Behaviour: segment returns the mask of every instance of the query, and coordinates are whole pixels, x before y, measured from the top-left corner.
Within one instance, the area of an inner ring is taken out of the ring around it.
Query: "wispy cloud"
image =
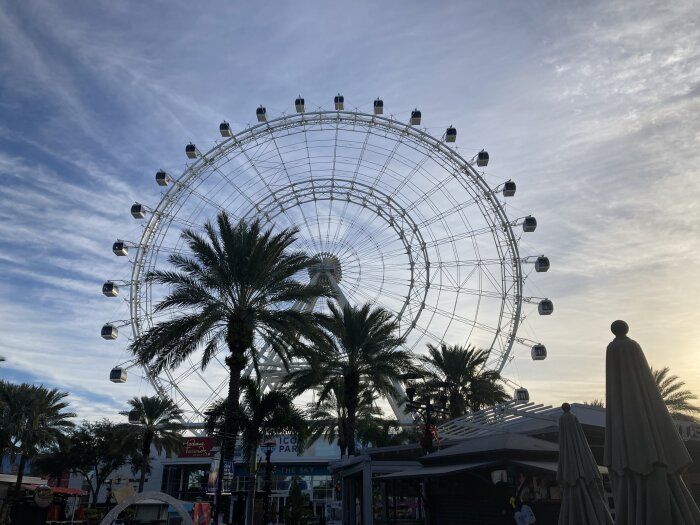
[[[336,92],[343,91],[349,106],[368,111],[375,96],[384,97],[388,113],[402,120],[418,105],[430,132],[440,135],[450,123],[459,128],[458,150],[468,157],[485,146],[493,156],[485,177],[494,184],[513,177],[519,190],[506,209],[515,216],[537,215],[538,232],[522,238],[523,255],[545,253],[553,260],[550,273],[530,275],[527,294],[553,298],[556,312],[546,319],[529,310],[521,335],[546,343],[551,355],[544,363],[532,363],[525,347],[505,372],[529,387],[534,400],[553,402],[601,397],[604,387],[603,356],[610,320],[624,316],[654,364],[670,366],[700,392],[697,344],[700,332],[694,321],[700,294],[693,272],[700,262],[698,207],[693,196],[698,193],[700,63],[694,2],[501,3],[496,6],[454,2],[433,6],[363,2],[342,6],[318,1],[301,5],[238,5],[219,1],[199,10],[163,2],[126,5],[106,2],[85,4],[18,3],[0,13],[1,74],[0,143],[0,351],[9,358],[0,372],[22,374],[76,391],[80,411],[95,416],[122,406],[134,393],[132,382],[117,386],[105,381],[109,368],[124,358],[125,341],[105,342],[97,334],[102,322],[125,317],[124,302],[101,297],[98,286],[106,278],[129,278],[129,264],[109,251],[115,238],[138,240],[142,226],[129,217],[128,208],[134,200],[155,206],[161,196],[152,176],[161,167],[177,175],[185,168],[183,145],[191,139],[203,148],[214,143],[218,122],[225,117],[238,130],[254,120],[254,107],[263,102],[272,115],[291,111],[294,96],[305,95],[309,107],[328,106]]]

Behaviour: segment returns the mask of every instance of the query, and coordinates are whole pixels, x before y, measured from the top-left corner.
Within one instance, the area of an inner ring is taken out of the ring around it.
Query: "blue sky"
[[[389,112],[402,115],[420,106],[427,129],[459,128],[458,146],[465,152],[487,147],[492,157],[489,173],[519,183],[512,212],[537,216],[539,230],[526,240],[528,250],[550,256],[552,270],[532,283],[532,295],[551,297],[556,313],[547,319],[529,318],[522,333],[547,345],[550,357],[542,363],[531,363],[527,351],[520,351],[506,373],[530,389],[532,400],[551,404],[604,396],[604,350],[611,337],[608,327],[612,319],[626,318],[652,365],[669,367],[700,393],[698,301],[698,168],[700,164],[700,53],[695,2],[445,2],[435,5],[416,2],[321,2],[269,3],[210,2],[203,6],[182,2],[53,2],[1,0],[0,9],[0,353],[8,360],[0,365],[0,377],[41,382],[70,391],[73,404],[83,418],[115,414],[130,397],[149,391],[143,381],[114,385],[106,380],[110,368],[124,357],[124,338],[113,344],[99,338],[99,327],[107,320],[123,319],[129,314],[124,302],[105,300],[99,287],[106,278],[127,278],[129,270],[110,250],[114,238],[138,238],[141,229],[128,214],[134,200],[156,205],[159,195],[152,176],[159,167],[178,174],[185,168],[184,143],[213,144],[223,117],[239,130],[252,123],[256,106],[264,103],[271,115],[292,111],[293,98],[303,93],[308,105],[328,107],[339,90],[351,106],[369,112],[373,98],[383,96]]]

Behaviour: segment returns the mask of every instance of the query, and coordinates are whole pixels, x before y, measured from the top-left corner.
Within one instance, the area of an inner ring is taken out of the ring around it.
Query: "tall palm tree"
[[[397,322],[389,312],[381,308],[373,308],[368,304],[358,307],[347,305],[342,309],[331,302],[329,306],[331,316],[318,320],[326,334],[325,339],[319,341],[313,352],[308,355],[309,368],[292,372],[286,379],[294,396],[313,387],[319,387],[319,402],[323,402],[333,394],[342,404],[346,417],[345,440],[350,456],[356,453],[355,441],[358,410],[365,390],[385,396],[398,394],[392,384],[392,380],[397,380],[402,373],[413,370],[412,355],[400,347],[404,340],[396,335]]]
[[[132,410],[119,413],[130,417],[130,423],[138,418],[138,424],[127,426],[127,437],[133,439],[139,451],[135,456],[135,463],[140,471],[140,476],[138,492],[143,492],[146,474],[150,471],[150,451],[153,444],[159,456],[164,450],[167,456],[179,451],[182,446],[182,433],[186,428],[182,420],[182,413],[179,407],[170,399],[156,396],[135,397],[128,401]]]
[[[69,393],[60,392],[56,389],[48,389],[41,385],[29,385],[25,384],[9,387],[6,383],[0,390],[3,397],[3,423],[7,422],[10,435],[9,440],[9,449],[11,457],[18,454],[20,458],[15,489],[15,498],[20,494],[24,470],[28,460],[37,455],[40,451],[49,447],[64,438],[66,432],[73,428],[74,424],[69,420],[77,415],[66,411],[68,404],[65,400]],[[14,398],[5,398],[11,394]]]
[[[297,236],[297,229],[286,229],[275,235],[271,229],[263,231],[259,221],[231,223],[224,211],[217,216],[216,227],[211,223],[204,224],[204,236],[192,230],[185,230],[182,236],[191,253],[191,257],[175,253],[168,258],[175,270],[155,271],[148,277],[154,282],[170,286],[169,294],[155,306],[155,312],[174,310],[179,313],[173,318],[156,324],[131,344],[130,349],[154,374],[166,368],[175,368],[201,349],[201,368],[205,368],[223,346],[226,350],[225,362],[230,370],[226,411],[226,433],[233,437],[225,445],[224,456],[232,456],[238,429],[238,415],[241,373],[250,362],[257,364],[258,351],[267,345],[287,363],[289,353],[300,348],[305,340],[313,339],[317,331],[314,314],[295,310],[291,306],[296,302],[305,302],[320,296],[330,296],[327,287],[320,284],[309,285],[301,283],[294,278],[316,262],[304,253],[289,251]]]
[[[678,419],[696,421],[700,413],[700,408],[690,402],[699,398],[694,394],[690,390],[684,389],[686,383],[681,381],[678,376],[670,374],[670,368],[666,367],[659,369],[655,369],[651,366],[652,375],[670,414],[673,418]]]
[[[281,434],[288,434],[296,438],[298,453],[303,452],[305,442],[308,436],[308,427],[303,414],[294,404],[290,396],[281,390],[264,391],[260,381],[248,377],[241,380],[242,399],[238,418],[241,435],[241,450],[248,463],[250,475],[248,498],[246,502],[247,510],[247,524],[252,525],[254,504],[257,483],[258,457],[258,449],[263,442]],[[219,434],[224,427],[225,408],[226,400],[220,400],[208,410],[204,428],[211,434]]]
[[[509,398],[500,382],[500,373],[493,371],[483,370],[489,354],[485,351],[476,349],[470,346],[464,347],[457,345],[451,346],[443,343],[438,347],[428,343],[428,354],[420,358],[425,378],[424,388],[428,391],[434,391],[445,387],[448,398],[448,412],[450,420],[462,416],[469,410],[473,411],[505,401]]]

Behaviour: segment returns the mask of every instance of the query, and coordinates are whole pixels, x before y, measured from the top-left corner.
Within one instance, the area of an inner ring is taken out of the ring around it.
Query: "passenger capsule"
[[[456,141],[457,133],[457,129],[451,126],[449,127],[448,127],[445,134],[445,138],[446,142],[454,142]]]
[[[109,324],[105,324],[101,329],[101,337],[107,340],[114,340],[118,338],[118,329],[116,326]]]
[[[540,256],[536,259],[535,264],[535,271],[538,272],[546,272],[549,270],[550,266],[550,262],[548,258],[544,256]]]
[[[131,424],[141,424],[141,415],[139,410],[134,409],[134,410],[129,411],[128,416],[128,422]]]
[[[136,219],[143,219],[145,216],[145,209],[143,205],[139,203],[134,203],[131,207],[131,215]]]
[[[108,281],[103,284],[102,288],[102,292],[105,296],[110,297],[115,297],[119,295],[119,287],[113,281]]]
[[[219,129],[221,136],[225,138],[229,138],[233,136],[233,134],[230,125],[227,121],[224,121],[220,124]]]
[[[538,311],[539,315],[551,315],[553,312],[553,302],[548,299],[544,299],[539,302],[538,307]]]
[[[536,230],[537,224],[536,218],[532,216],[528,216],[524,218],[523,223],[523,231],[526,232],[533,232]]]
[[[127,380],[127,370],[119,367],[114,367],[110,372],[110,381],[116,383],[125,383]]]
[[[335,110],[340,111],[344,110],[344,98],[345,97],[340,94],[339,94],[334,97],[334,100]]]
[[[537,344],[531,347],[531,356],[532,360],[542,360],[546,359],[547,355],[547,351],[545,346],[541,344]]]
[[[482,149],[477,155],[477,166],[482,167],[484,167],[488,165],[489,159],[489,153]]]
[[[166,172],[163,170],[159,170],[156,174],[155,179],[158,185],[161,186],[166,186],[168,185],[170,181],[168,177]]]
[[[414,109],[411,113],[410,122],[411,125],[420,125],[421,121],[421,113],[418,109]]]
[[[530,398],[528,390],[525,388],[517,388],[519,389],[515,389],[514,393],[513,400],[517,402],[523,402],[525,403],[529,402]]]
[[[304,113],[305,111],[305,100],[301,96],[296,99],[295,100],[295,108],[297,113]]]
[[[266,109],[264,106],[260,105],[256,110],[256,115],[258,122],[267,122]]]
[[[197,156],[197,151],[196,146],[192,143],[187,144],[185,150],[186,156],[190,159],[195,159]]]
[[[115,255],[120,256],[127,256],[128,254],[128,248],[123,241],[116,241],[113,245],[113,251]]]
[[[504,183],[504,184],[502,192],[504,197],[511,197],[515,195],[516,189],[516,183],[512,181],[508,181]]]
[[[382,100],[378,98],[374,101],[373,105],[374,107],[374,113],[375,115],[379,115],[383,114],[384,105],[383,100]]]

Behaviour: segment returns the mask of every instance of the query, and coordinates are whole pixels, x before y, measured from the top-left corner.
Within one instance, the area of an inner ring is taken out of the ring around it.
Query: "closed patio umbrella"
[[[630,525],[700,525],[700,512],[680,475],[692,462],[685,446],[670,416],[639,344],[627,337],[628,325],[623,321],[614,321],[610,327],[616,338],[607,346],[606,361],[606,421],[604,462],[609,468],[615,503],[615,523]]]
[[[557,480],[561,489],[561,504],[558,525],[612,525],[613,521],[606,505],[602,479],[596,462],[586,439],[581,425],[576,416],[569,412],[571,407],[567,402],[561,406],[564,413],[559,419],[559,461],[557,473]]]

